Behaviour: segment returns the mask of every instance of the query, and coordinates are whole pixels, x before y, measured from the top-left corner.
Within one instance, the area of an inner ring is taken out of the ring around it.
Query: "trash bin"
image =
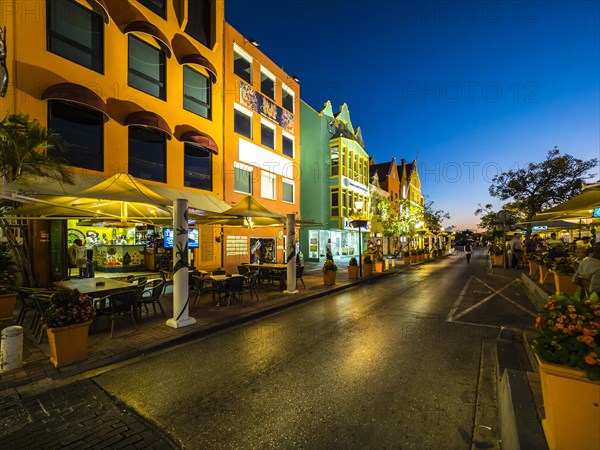
[[[9,326],[2,331],[0,346],[0,373],[2,373],[19,368],[22,366],[23,341],[23,335],[24,329],[20,326]]]

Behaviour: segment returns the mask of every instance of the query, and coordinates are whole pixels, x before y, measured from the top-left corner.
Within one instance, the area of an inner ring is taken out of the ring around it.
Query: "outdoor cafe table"
[[[286,286],[287,264],[267,263],[252,263],[248,264],[243,264],[245,267],[261,269],[259,268],[266,268],[279,273],[280,288],[283,290],[287,287]]]
[[[77,289],[80,293],[89,295],[95,297],[102,297],[114,292],[129,289],[135,289],[137,286],[130,283],[109,278],[99,278],[81,278],[58,281],[53,283],[56,287],[66,289],[73,290]]]

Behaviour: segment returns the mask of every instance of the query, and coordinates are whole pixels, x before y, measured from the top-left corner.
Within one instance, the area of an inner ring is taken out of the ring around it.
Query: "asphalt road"
[[[483,354],[499,333],[499,325],[514,327],[531,325],[533,308],[512,278],[486,275],[485,259],[476,253],[470,264],[460,254],[440,262],[419,266],[402,274],[303,304],[266,318],[215,334],[178,348],[111,371],[93,379],[100,387],[169,434],[173,441],[187,448],[344,448],[461,449],[498,447],[494,397],[486,394],[496,389],[482,373],[491,370],[491,362]],[[489,431],[481,441],[481,429]]]

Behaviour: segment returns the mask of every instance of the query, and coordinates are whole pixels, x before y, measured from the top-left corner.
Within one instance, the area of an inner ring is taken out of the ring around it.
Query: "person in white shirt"
[[[584,284],[581,279],[589,280],[589,294],[595,292],[600,295],[600,242],[593,245],[591,255],[582,260],[573,278],[573,283],[580,285]]]
[[[518,264],[519,258],[522,253],[522,245],[520,236],[518,234],[514,234],[512,239],[509,242],[510,251],[511,255],[511,266],[514,270],[518,268]]]

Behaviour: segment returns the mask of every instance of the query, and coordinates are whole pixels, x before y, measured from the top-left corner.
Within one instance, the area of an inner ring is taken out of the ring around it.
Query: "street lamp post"
[[[367,226],[368,220],[357,219],[352,221],[352,225],[358,227],[359,233],[359,275],[362,279],[362,241],[361,228]],[[363,201],[357,201],[353,203],[355,207],[358,211],[361,211],[363,207]]]

